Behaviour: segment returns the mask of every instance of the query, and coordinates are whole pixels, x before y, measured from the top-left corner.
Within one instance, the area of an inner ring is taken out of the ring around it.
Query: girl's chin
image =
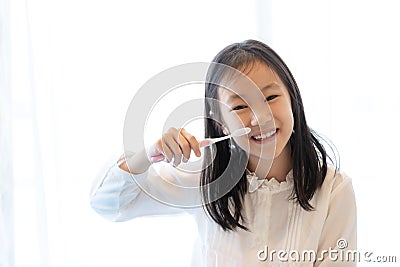
[[[250,151],[249,157],[259,160],[272,160],[277,157],[275,151],[273,150],[267,150],[269,151],[265,151],[262,153],[260,152]]]
[[[272,145],[268,146],[263,146],[262,150],[258,147],[254,147],[250,146],[250,151],[249,156],[256,159],[261,160],[272,160],[279,157],[281,155],[282,151],[282,149],[280,149],[276,146],[274,145],[277,143],[273,142]]]
[[[255,156],[257,157],[269,159],[270,158],[274,158],[276,153],[276,142],[274,141],[272,142],[268,142],[264,144],[255,144],[251,142],[250,145],[250,154]]]

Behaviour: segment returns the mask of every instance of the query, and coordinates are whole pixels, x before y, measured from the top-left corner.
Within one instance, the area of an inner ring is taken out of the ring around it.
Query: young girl
[[[214,99],[218,102],[206,102],[205,112],[211,116],[205,120],[205,138],[225,136],[238,127],[230,118],[238,118],[242,126],[250,128],[250,132],[236,140],[226,140],[216,144],[216,148],[200,151],[199,141],[184,129],[171,128],[153,145],[147,150],[142,150],[131,156],[124,156],[114,165],[107,172],[95,186],[91,198],[91,205],[98,213],[114,221],[123,221],[142,216],[186,212],[193,215],[198,225],[200,240],[198,255],[193,257],[193,266],[356,266],[356,259],[348,253],[356,249],[356,206],[351,180],[334,165],[327,162],[329,158],[318,136],[307,125],[299,89],[289,69],[279,56],[268,46],[258,41],[250,40],[225,47],[212,62],[235,69],[246,75],[257,87],[257,93],[244,86],[237,86],[232,90],[220,85],[223,80],[233,79],[224,69],[209,68],[205,94],[206,99]],[[211,164],[205,164],[201,173],[187,173],[176,167],[189,159],[192,150],[198,157],[202,152],[205,159],[213,159]],[[221,194],[219,185],[206,187],[222,177],[237,181],[228,192]],[[178,194],[175,189],[162,181],[184,186],[202,186],[198,193]],[[156,200],[152,196],[173,203],[196,203],[200,199],[203,206],[191,208],[174,207]],[[151,171],[149,158],[163,154],[166,163],[161,163],[158,173]],[[240,140],[248,142],[246,150]],[[232,168],[230,164],[231,158],[235,160]]]

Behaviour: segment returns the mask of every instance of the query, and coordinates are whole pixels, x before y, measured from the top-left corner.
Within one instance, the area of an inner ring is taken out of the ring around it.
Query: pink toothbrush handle
[[[163,160],[164,160],[164,155],[160,154],[161,155],[153,156],[151,158],[151,162],[154,163],[159,162]]]
[[[211,141],[207,139],[200,141],[199,145],[200,149],[202,147],[206,147],[210,145],[211,145]]]
[[[154,163],[162,161],[165,158],[164,155],[160,154],[156,156],[152,156],[151,158],[151,162]],[[205,147],[210,145],[211,144],[210,140],[205,139],[205,140],[200,141],[199,146],[200,147]]]

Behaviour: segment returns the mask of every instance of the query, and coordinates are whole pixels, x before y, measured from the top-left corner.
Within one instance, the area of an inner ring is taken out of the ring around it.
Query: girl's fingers
[[[191,148],[190,144],[186,138],[182,133],[181,130],[179,132],[176,140],[180,147],[184,158],[184,162],[188,162],[186,161],[190,158]]]
[[[199,157],[201,156],[200,147],[199,148],[199,143],[195,137],[189,133],[183,128],[181,128],[180,132],[185,138],[188,143],[189,143],[190,147],[194,151],[196,156]],[[190,155],[190,149],[189,151],[189,157]]]
[[[179,144],[178,144],[173,136],[173,135],[166,134],[164,139],[165,141],[166,146],[169,148],[173,155],[173,164],[174,166],[178,166],[181,162],[182,156],[182,152]]]
[[[162,138],[157,141],[155,150],[150,153],[158,154],[162,153],[164,156],[166,161],[171,162],[173,161],[173,166],[177,166],[182,162],[182,156],[185,163],[190,157],[191,150],[193,150],[196,156],[200,157],[201,155],[199,144],[195,137],[189,133],[183,128],[179,129],[174,128],[170,128],[165,134],[163,134]]]
[[[171,162],[173,158],[174,157],[172,152],[168,146],[167,146],[165,138],[164,137],[160,139],[159,140],[157,144],[158,149],[161,151],[164,156],[166,161],[169,162]]]

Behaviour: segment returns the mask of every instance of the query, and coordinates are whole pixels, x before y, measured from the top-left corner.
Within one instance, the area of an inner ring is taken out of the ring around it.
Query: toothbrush
[[[211,145],[224,140],[229,139],[233,137],[236,137],[248,134],[251,130],[250,128],[246,127],[245,128],[241,128],[236,130],[231,134],[226,136],[215,138],[208,138],[201,141],[200,142],[199,144],[200,148],[205,147],[207,147]],[[151,157],[151,162],[154,163],[164,160],[164,155],[161,154],[156,156]]]
[[[207,147],[211,145],[224,140],[229,139],[233,137],[236,137],[248,134],[251,130],[251,129],[247,127],[245,128],[241,128],[236,130],[231,134],[226,136],[215,138],[208,138],[204,140],[203,140],[199,143],[200,147]]]

